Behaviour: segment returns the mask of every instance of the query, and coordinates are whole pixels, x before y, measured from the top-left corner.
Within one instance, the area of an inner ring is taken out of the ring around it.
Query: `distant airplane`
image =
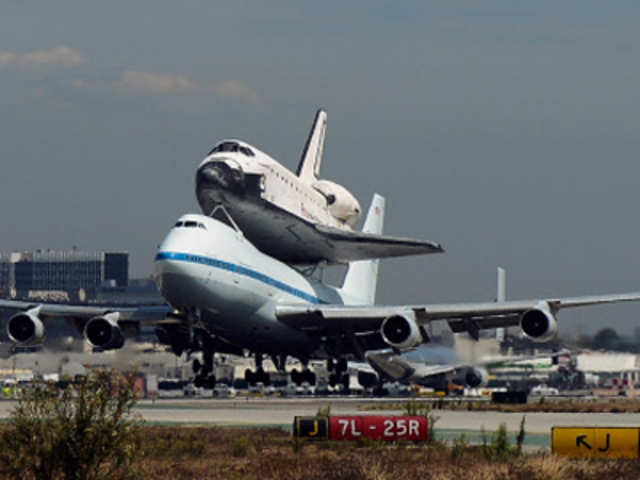
[[[469,362],[461,362],[454,348],[436,344],[423,344],[413,350],[402,353],[395,352],[391,349],[372,351],[365,353],[366,363],[355,363],[349,366],[357,372],[359,383],[366,388],[373,388],[378,387],[385,381],[393,381],[408,384],[412,383],[437,389],[446,389],[450,382],[463,387],[477,388],[486,386],[489,379],[488,369],[510,363],[567,355],[572,353],[566,350],[552,353],[528,356],[505,356],[498,358],[491,358]]]
[[[308,271],[294,268],[258,250],[229,219],[229,224],[204,215],[188,214],[180,218],[161,244],[155,258],[156,278],[159,289],[174,311],[143,307],[110,310],[103,307],[58,305],[0,300],[0,309],[20,309],[7,321],[7,333],[13,342],[25,344],[42,342],[46,334],[45,323],[59,317],[71,319],[81,329],[90,345],[107,349],[119,348],[123,345],[124,332],[142,322],[156,323],[159,340],[171,345],[175,353],[203,350],[204,365],[194,362],[197,384],[215,383],[212,373],[213,357],[216,352],[241,353],[246,350],[255,356],[257,370],[247,372],[247,381],[269,383],[269,377],[262,367],[263,356],[270,355],[279,371],[284,369],[287,356],[297,357],[304,364],[313,359],[325,359],[336,382],[348,385],[347,360],[366,360],[367,352],[389,348],[398,353],[411,350],[431,340],[425,326],[432,322],[446,321],[453,332],[467,332],[476,337],[479,330],[519,325],[522,332],[534,341],[542,342],[554,339],[558,328],[555,314],[566,308],[626,301],[640,301],[640,293],[568,298],[555,298],[492,302],[374,306],[378,268],[378,260],[351,261],[341,289],[323,283]],[[362,232],[376,235],[381,233],[385,206],[383,198],[375,194]],[[313,373],[306,368],[300,381],[315,383]]]
[[[223,206],[248,240],[263,252],[289,264],[345,263],[357,260],[443,252],[438,243],[354,231],[353,228],[360,218],[361,208],[357,199],[345,188],[332,181],[319,179],[327,122],[327,112],[321,109],[317,113],[297,170],[295,174],[267,154],[240,140],[225,140],[217,144],[207,155],[198,168],[196,176],[196,196],[204,215],[224,215],[218,210]]]

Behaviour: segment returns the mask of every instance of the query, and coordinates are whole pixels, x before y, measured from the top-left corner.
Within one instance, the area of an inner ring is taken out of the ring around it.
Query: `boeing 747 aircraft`
[[[297,269],[263,253],[252,244],[230,218],[225,222],[204,215],[188,214],[180,218],[159,247],[155,260],[156,278],[159,289],[172,308],[139,308],[111,310],[97,307],[42,304],[1,300],[0,309],[21,309],[7,320],[7,332],[12,341],[23,344],[42,342],[45,336],[45,323],[57,317],[71,318],[82,331],[91,345],[108,349],[121,348],[124,338],[123,331],[139,322],[156,323],[159,338],[179,354],[185,351],[203,351],[204,365],[194,362],[198,384],[214,382],[211,372],[214,352],[241,353],[246,350],[255,355],[257,370],[247,372],[247,381],[268,383],[268,376],[262,368],[262,357],[269,355],[279,369],[284,369],[286,356],[296,357],[304,363],[313,359],[326,359],[335,382],[348,383],[347,360],[367,360],[367,353],[387,348],[399,353],[411,350],[431,340],[424,326],[432,322],[447,322],[453,332],[467,332],[477,338],[479,330],[515,326],[535,342],[543,342],[554,338],[558,329],[556,318],[561,309],[608,303],[640,300],[640,293],[567,298],[545,298],[491,302],[411,305],[374,305],[379,260],[351,261],[342,287],[338,288],[322,283],[307,271]],[[363,229],[365,234],[381,234],[385,206],[383,197],[375,195]],[[314,382],[313,375],[307,368],[300,381]]]
[[[361,207],[356,198],[345,188],[337,183],[319,178],[327,123],[327,112],[321,109],[317,113],[296,173],[292,173],[280,163],[255,147],[239,140],[225,140],[217,144],[207,155],[200,165],[196,175],[196,195],[203,214],[214,215],[223,206],[233,218],[248,240],[265,253],[289,264],[345,263],[356,260],[443,252],[437,243],[356,231],[352,229],[361,216]]]

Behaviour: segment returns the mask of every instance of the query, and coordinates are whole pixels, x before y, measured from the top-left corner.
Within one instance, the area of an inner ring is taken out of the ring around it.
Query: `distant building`
[[[10,291],[10,268],[9,264],[8,259],[5,255],[0,254],[0,295],[5,297],[9,295]]]
[[[4,295],[20,298],[44,297],[49,298],[63,298],[65,294],[69,299],[82,301],[94,299],[103,283],[125,288],[128,284],[128,269],[129,257],[127,252],[85,252],[74,250],[42,250],[14,252],[9,255],[0,255],[0,289]]]

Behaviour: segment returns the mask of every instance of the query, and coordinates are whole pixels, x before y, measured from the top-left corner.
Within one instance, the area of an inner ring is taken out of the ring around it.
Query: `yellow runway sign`
[[[572,457],[611,458],[639,458],[640,438],[640,427],[552,427],[552,453]]]

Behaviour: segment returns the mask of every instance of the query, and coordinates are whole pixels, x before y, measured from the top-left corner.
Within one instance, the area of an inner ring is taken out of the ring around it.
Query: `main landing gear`
[[[263,363],[263,358],[262,354],[258,353],[255,356],[256,368],[255,372],[250,369],[245,369],[245,381],[250,385],[256,385],[257,383],[261,383],[265,386],[270,385],[270,378],[269,374],[264,371],[262,363]]]
[[[292,370],[291,374],[290,374],[292,382],[299,386],[306,382],[311,386],[315,386],[317,378],[315,373],[311,371],[308,367],[308,360],[301,360],[304,368],[301,372],[296,369]]]
[[[349,392],[350,377],[347,371],[347,361],[343,358],[336,359],[338,360],[330,359],[327,362],[327,369],[330,373],[329,378],[329,385],[332,387],[336,387],[337,385],[341,385],[345,393]]]

